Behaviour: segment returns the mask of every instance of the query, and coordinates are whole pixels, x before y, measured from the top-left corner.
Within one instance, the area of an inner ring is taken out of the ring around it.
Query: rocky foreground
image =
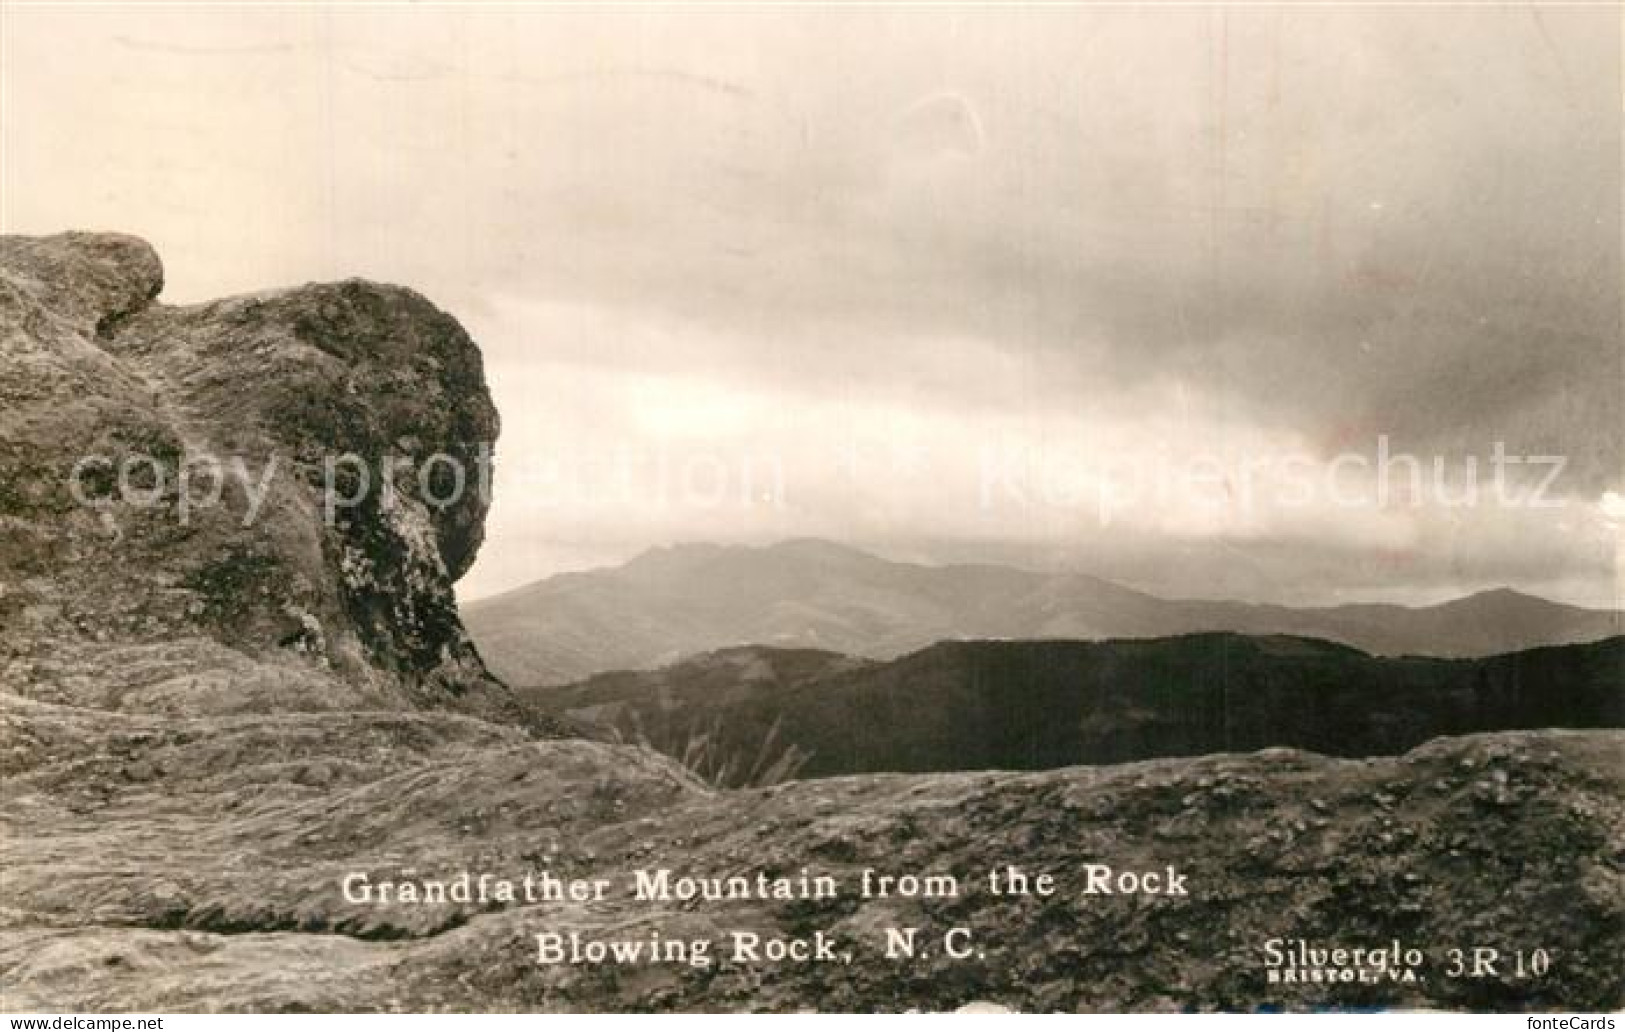
[[[0,990],[7,1010],[947,1009],[982,1000],[1025,1010],[1146,1010],[1359,1007],[1605,1010],[1623,1003],[1621,856],[1625,846],[1618,736],[1607,733],[1524,733],[1440,740],[1399,759],[1343,762],[1285,750],[1028,774],[873,775],[735,792],[711,792],[665,757],[631,747],[542,739],[453,715],[300,714],[263,718],[139,718],[7,699]],[[705,937],[724,942],[735,929],[779,937],[828,933],[854,954],[854,963],[538,966],[536,934],[578,932],[594,938]],[[614,881],[603,903],[380,905],[345,901],[342,879],[449,878],[464,870],[515,879],[530,871]],[[1394,940],[1427,951],[1420,982],[1281,986],[1267,983],[1265,944],[1273,938],[1384,948]],[[700,875],[828,873],[851,892],[824,900],[636,901],[622,887],[636,868]],[[1095,861],[1123,871],[1177,867],[1188,879],[1189,896],[1085,896],[1083,866]],[[1552,968],[1542,977],[1448,978],[1449,949],[1549,950]],[[858,898],[861,871],[958,874],[968,888],[957,898]],[[1060,891],[1050,899],[997,897],[971,882],[1004,862],[1054,876]],[[933,953],[915,960],[884,960],[884,928],[916,926]],[[950,927],[968,927],[983,957],[949,960],[936,945]]]
[[[496,429],[474,347],[454,321],[411,292],[357,282],[172,309],[155,303],[162,275],[149,247],[125,236],[8,239],[0,248],[0,779],[0,1010],[948,1009],[979,1001],[1032,1011],[1368,1007],[1602,1010],[1625,1006],[1625,808],[1619,732],[1517,732],[1437,740],[1395,759],[1337,761],[1285,750],[1028,773],[877,774],[717,792],[668,757],[637,747],[562,738],[487,673],[461,627],[449,588],[477,548],[484,504],[355,508],[325,522],[319,490],[323,453],[464,455]],[[80,456],[205,451],[292,463],[259,500],[244,488],[182,524],[180,493],[136,505],[105,482],[87,505],[66,492]],[[829,935],[853,961],[606,965],[538,965],[537,934],[644,940]],[[344,879],[450,878],[460,872],[609,880],[618,889],[596,901],[381,903],[345,898]],[[695,876],[829,874],[845,891],[822,899],[632,900],[623,887],[631,871],[664,867]],[[1269,942],[1424,951],[1408,980],[1271,984]],[[1085,864],[1125,871],[1180,871],[1187,895],[1085,895]],[[864,870],[893,875],[955,874],[966,888],[956,896],[857,896]],[[1051,897],[993,895],[979,880],[1006,863],[1056,879]],[[1450,949],[1500,951],[1495,976],[1451,977]],[[912,959],[885,959],[885,929],[918,927],[923,950]],[[941,935],[962,926],[980,952],[949,958]]]

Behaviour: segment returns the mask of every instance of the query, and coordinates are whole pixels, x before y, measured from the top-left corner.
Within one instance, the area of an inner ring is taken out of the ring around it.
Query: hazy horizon
[[[1095,576],[1091,572],[1062,564],[1024,563],[1018,559],[944,558],[935,551],[917,555],[907,552],[894,552],[882,547],[859,546],[823,538],[785,538],[766,542],[729,542],[689,541],[654,543],[626,557],[610,561],[594,562],[553,571],[538,578],[475,595],[469,594],[459,584],[458,597],[463,605],[508,595],[560,575],[614,571],[652,553],[673,549],[692,548],[727,548],[766,551],[789,545],[809,543],[846,548],[886,562],[935,567],[989,565],[1035,573],[1072,573]],[[1407,593],[1388,598],[1374,595],[1353,602],[1389,603],[1413,607],[1427,607],[1499,590],[1508,590],[1557,602],[1565,601],[1504,584],[1440,587],[1436,594],[1420,596]],[[1233,596],[1221,594],[1174,594],[1159,595],[1164,600],[1236,601]],[[1278,604],[1306,608],[1350,604],[1349,600],[1320,603],[1305,599]],[[1155,595],[1160,594],[1141,585],[1118,582],[1124,586]],[[1613,609],[1605,599],[1602,605],[1589,606],[1579,602],[1567,602],[1584,608]]]
[[[407,284],[455,315],[480,344],[503,425],[485,546],[458,593],[478,599],[561,571],[616,564],[656,544],[824,538],[900,559],[1079,570],[1163,596],[1328,605],[1367,600],[1425,603],[1502,585],[1560,601],[1618,609],[1625,584],[1625,402],[1621,402],[1620,25],[1612,8],[967,8],[730,10],[390,7],[57,9],[5,8],[0,222],[8,233],[113,228],[147,237],[164,258],[171,304],[351,275]],[[1506,482],[1525,498],[1561,456],[1543,506],[1460,499],[1470,471],[1481,488],[1496,450],[1516,458]],[[1379,454],[1414,456],[1424,491],[1387,490],[1374,472]]]

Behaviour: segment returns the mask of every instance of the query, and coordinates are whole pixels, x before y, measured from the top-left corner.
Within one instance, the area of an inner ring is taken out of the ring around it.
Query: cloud
[[[1386,436],[1396,448],[1459,459],[1493,447],[1570,458],[1557,489],[1578,506],[1625,489],[1620,318],[1620,60],[1615,13],[1599,8],[1211,8],[778,10],[334,9],[96,12],[26,9],[7,14],[7,228],[46,232],[68,225],[130,229],[158,243],[175,300],[353,274],[413,284],[462,318],[481,340],[513,450],[679,441],[726,451],[754,441],[788,457],[805,501],[788,515],[586,505],[530,532],[500,496],[481,577],[542,568],[510,559],[547,532],[577,535],[563,555],[611,557],[678,536],[738,539],[812,530],[934,551],[1038,549],[1157,581],[1182,569],[1201,585],[1228,584],[1223,569],[1256,569],[1246,591],[1265,595],[1301,575],[1318,592],[1391,583],[1409,591],[1517,575],[1612,592],[1616,552],[1593,534],[1525,514],[1517,541],[1489,514],[1429,520],[1304,510],[1226,522],[1174,507],[1082,549],[1076,524],[1054,514],[995,520],[938,496],[960,473],[911,493],[880,479],[849,482],[826,470],[829,437],[924,436],[963,469],[984,441],[1011,435],[1076,465],[1098,453],[1151,464],[1147,444],[1302,451],[1323,461]],[[1405,565],[1370,565],[1396,539],[1427,556]],[[72,37],[77,60],[61,61],[58,40]],[[1220,558],[1200,569],[1193,546]]]

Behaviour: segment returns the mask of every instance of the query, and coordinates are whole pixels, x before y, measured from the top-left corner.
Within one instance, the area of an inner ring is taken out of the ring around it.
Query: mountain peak
[[[675,542],[667,544],[652,546],[639,553],[621,565],[628,566],[643,563],[658,563],[680,558],[710,557],[723,551],[726,546],[705,542]]]
[[[1520,591],[1505,585],[1468,594],[1445,604],[1453,606],[1458,605],[1536,605],[1544,607],[1560,605],[1547,599]]]
[[[806,537],[782,540],[768,545],[722,544],[707,542],[678,542],[647,549],[622,565],[619,570],[634,573],[680,573],[723,559],[759,563],[783,560],[828,564],[877,563],[886,561],[869,553],[825,539]]]
[[[783,540],[760,550],[766,553],[790,556],[809,560],[849,562],[853,561],[884,562],[880,557],[853,547],[825,539],[810,537],[802,537]]]

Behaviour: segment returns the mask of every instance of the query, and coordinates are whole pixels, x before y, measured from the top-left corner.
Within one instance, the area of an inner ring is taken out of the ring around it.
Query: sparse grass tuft
[[[713,717],[708,724],[692,724],[683,731],[650,737],[634,709],[630,714],[631,731],[616,726],[612,732],[617,742],[639,744],[672,757],[707,784],[717,788],[762,788],[793,780],[812,758],[812,752],[781,738],[782,716],[776,719],[757,743],[743,746],[726,742],[720,716]]]

